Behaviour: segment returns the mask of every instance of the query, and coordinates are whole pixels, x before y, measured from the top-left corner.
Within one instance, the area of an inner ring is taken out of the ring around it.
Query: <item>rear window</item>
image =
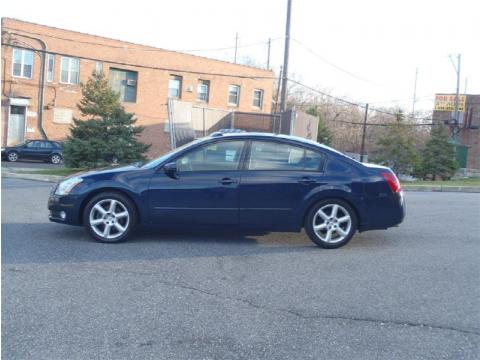
[[[248,162],[248,170],[272,170],[297,171],[302,170],[317,171],[323,169],[324,160],[324,156],[317,152],[293,145],[274,142],[260,141],[253,141],[251,149],[250,158]]]

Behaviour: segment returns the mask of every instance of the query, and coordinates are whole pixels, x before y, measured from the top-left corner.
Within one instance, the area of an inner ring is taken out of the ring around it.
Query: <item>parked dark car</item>
[[[217,133],[213,136],[194,141],[159,158],[146,163],[78,174],[59,183],[53,189],[49,200],[50,220],[64,224],[83,225],[94,239],[103,242],[119,242],[128,238],[137,225],[198,229],[208,227],[215,229],[222,227],[259,231],[299,231],[304,228],[313,242],[324,248],[335,248],[345,245],[357,231],[389,228],[402,222],[405,214],[404,200],[398,179],[389,168],[360,163],[330,148],[311,141],[290,136],[248,133],[226,134]]]
[[[55,141],[41,140],[28,140],[20,144],[13,146],[6,147],[1,149],[2,158],[11,162],[15,162],[19,160],[38,160],[47,161],[56,164],[61,163],[63,158],[63,151],[60,143]]]

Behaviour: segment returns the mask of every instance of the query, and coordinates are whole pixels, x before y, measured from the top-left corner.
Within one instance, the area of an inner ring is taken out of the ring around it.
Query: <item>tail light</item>
[[[397,177],[393,173],[385,171],[380,173],[387,182],[391,189],[393,193],[397,193],[401,191],[401,186],[399,181]]]

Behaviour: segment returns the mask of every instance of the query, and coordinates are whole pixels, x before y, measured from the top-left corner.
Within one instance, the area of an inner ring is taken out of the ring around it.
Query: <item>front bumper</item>
[[[49,218],[50,221],[55,222],[72,225],[81,225],[82,221],[81,222],[80,203],[81,199],[77,196],[73,195],[65,195],[63,196],[54,194],[54,189],[50,195],[48,200]]]

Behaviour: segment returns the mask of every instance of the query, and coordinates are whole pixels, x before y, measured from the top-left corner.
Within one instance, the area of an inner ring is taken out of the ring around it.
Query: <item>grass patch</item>
[[[469,179],[447,180],[443,181],[439,180],[436,181],[424,180],[406,181],[402,182],[402,185],[420,185],[443,186],[476,186],[480,187],[480,178],[467,178]]]
[[[88,169],[80,168],[59,168],[57,169],[41,169],[37,170],[21,171],[22,170],[18,171],[15,172],[20,173],[37,174],[44,175],[64,176],[68,176],[82,171],[86,171]]]

